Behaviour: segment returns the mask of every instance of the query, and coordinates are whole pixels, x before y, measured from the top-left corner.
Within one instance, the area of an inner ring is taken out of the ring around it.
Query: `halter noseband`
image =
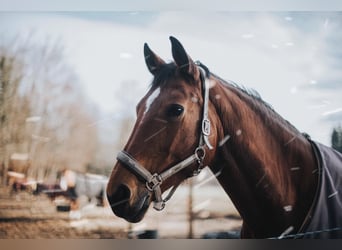
[[[154,205],[153,207],[160,212],[165,207],[165,203],[171,198],[179,184],[175,186],[174,185],[165,199],[162,198],[161,184],[167,179],[195,162],[198,164],[198,169],[194,171],[193,176],[198,175],[202,169],[206,152],[205,149],[205,144],[209,149],[213,149],[213,147],[210,143],[208,137],[210,134],[210,121],[208,115],[209,91],[209,69],[197,60],[196,64],[200,71],[203,93],[203,110],[200,139],[199,140],[199,146],[195,149],[194,153],[182,161],[171,167],[160,174],[156,173],[152,174],[126,151],[120,151],[117,156],[117,160],[121,162],[124,167],[131,171],[137,176],[143,179],[149,192],[154,192],[155,198]]]

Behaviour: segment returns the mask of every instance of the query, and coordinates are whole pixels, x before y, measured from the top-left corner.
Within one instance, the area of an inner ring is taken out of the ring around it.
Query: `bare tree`
[[[30,168],[28,174],[36,178],[44,178],[49,174],[65,167],[81,171],[85,169],[86,165],[94,160],[98,143],[96,127],[88,125],[94,123],[92,106],[84,96],[81,90],[80,84],[74,72],[64,59],[63,49],[57,41],[47,39],[44,44],[38,44],[32,39],[16,37],[15,43],[0,44],[0,133],[1,137],[0,146],[0,175],[5,181],[11,154],[16,152],[29,154],[30,160]]]
[[[29,107],[26,99],[20,99],[20,84],[24,76],[23,69],[23,65],[22,61],[6,50],[2,47],[0,47],[0,133],[1,137],[0,146],[0,162],[2,182],[5,182],[5,175],[9,165],[10,156],[17,147],[22,147],[25,139],[25,133],[24,128],[20,125],[23,121],[23,115],[29,113]]]

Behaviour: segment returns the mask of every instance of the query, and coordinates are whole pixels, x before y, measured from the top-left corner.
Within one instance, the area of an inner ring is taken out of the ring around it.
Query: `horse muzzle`
[[[133,195],[129,187],[124,184],[120,184],[111,194],[107,188],[107,197],[112,210],[116,216],[120,217],[132,223],[136,223],[142,220],[148,208],[151,201],[151,197],[150,193],[146,191],[141,193],[138,195]]]

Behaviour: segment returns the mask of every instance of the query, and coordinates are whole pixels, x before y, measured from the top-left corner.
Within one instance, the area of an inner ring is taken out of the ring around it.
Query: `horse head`
[[[153,76],[153,80],[150,88],[146,95],[142,98],[136,107],[137,119],[133,130],[123,151],[119,153],[118,160],[113,169],[107,188],[107,196],[114,214],[131,222],[139,222],[144,216],[151,202],[155,201],[155,208],[160,211],[164,206],[165,200],[161,198],[162,194],[171,187],[175,188],[183,181],[192,176],[211,161],[215,153],[215,149],[211,145],[217,144],[215,126],[210,126],[213,118],[208,111],[212,108],[208,100],[208,84],[205,80],[205,71],[194,62],[177,39],[170,37],[174,62],[167,63],[152,51],[146,43],[144,47],[144,54],[147,67]]]

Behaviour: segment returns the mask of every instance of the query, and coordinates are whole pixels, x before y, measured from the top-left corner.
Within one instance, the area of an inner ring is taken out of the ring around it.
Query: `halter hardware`
[[[153,174],[151,179],[150,180],[146,182],[146,186],[147,188],[150,192],[154,191],[154,190],[157,186],[161,185],[162,181],[161,177],[159,176],[161,175],[159,175],[155,173],[156,174]]]
[[[211,135],[210,134],[210,120],[208,119],[206,119],[202,121],[202,133],[207,136]]]
[[[167,201],[172,197],[179,184],[172,187],[167,196],[163,199],[160,185],[167,179],[183,169],[194,163],[198,163],[198,168],[193,172],[193,176],[198,175],[203,168],[206,154],[205,147],[206,145],[210,150],[214,148],[210,143],[208,137],[210,134],[211,125],[208,116],[209,92],[209,72],[208,68],[198,61],[195,63],[200,71],[203,91],[203,111],[201,133],[199,141],[199,146],[195,149],[194,153],[185,159],[166,170],[160,174],[156,173],[152,174],[128,153],[124,151],[120,151],[117,156],[117,160],[121,162],[124,167],[131,171],[137,176],[145,180],[146,187],[149,192],[153,192],[155,197],[154,208],[159,211],[163,210]]]

